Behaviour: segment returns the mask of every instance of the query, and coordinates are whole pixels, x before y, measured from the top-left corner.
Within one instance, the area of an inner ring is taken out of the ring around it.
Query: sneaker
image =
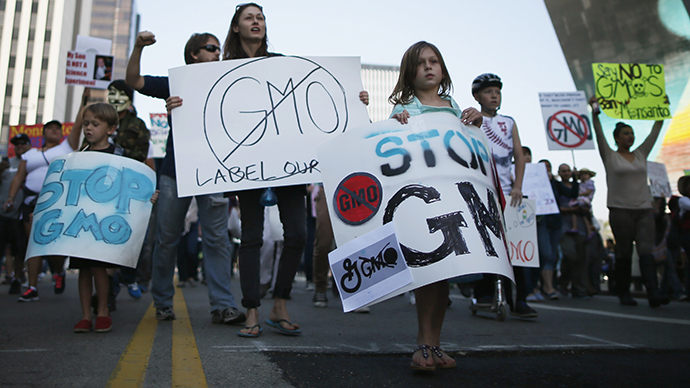
[[[95,331],[96,332],[101,333],[110,331],[112,327],[112,318],[109,316],[99,316],[96,318]]]
[[[184,281],[182,281],[178,283],[177,286],[179,288],[185,288],[186,286],[186,282]]]
[[[221,311],[219,310],[214,310],[212,313],[212,323],[221,324],[238,324],[242,323],[246,321],[246,317],[244,313],[240,312],[238,308],[231,307]]]
[[[64,270],[61,274],[57,274],[53,275],[54,285],[54,290],[55,294],[61,294],[64,292],[66,284],[66,274]]]
[[[550,300],[558,300],[559,298],[559,297],[558,293],[554,291],[554,292],[547,294],[546,297]]]
[[[518,301],[513,312],[512,310],[510,314],[521,318],[536,318],[538,315],[537,311],[528,306],[527,302]]]
[[[142,295],[141,296],[141,291],[137,283],[135,281],[134,283],[127,285],[128,291],[131,297],[135,298],[136,299],[140,299]]]
[[[30,287],[18,298],[18,302],[28,302],[35,301],[39,300],[38,291],[35,289]]]
[[[357,309],[353,311],[356,313],[368,313],[370,312],[370,308],[365,306]]]
[[[537,302],[539,300],[536,294],[532,293],[527,296],[526,299],[529,302]]]
[[[317,292],[314,294],[313,301],[313,306],[319,308],[326,308],[328,303],[328,301],[327,296],[325,292]]]
[[[172,307],[167,307],[163,308],[156,308],[156,319],[161,320],[173,320],[176,318],[173,310]]]
[[[18,279],[13,279],[13,281],[11,283],[9,291],[9,294],[20,294],[21,292],[21,281]]]
[[[86,319],[83,319],[77,323],[74,327],[73,332],[76,333],[82,333],[91,331],[92,327],[92,323],[91,321]]]

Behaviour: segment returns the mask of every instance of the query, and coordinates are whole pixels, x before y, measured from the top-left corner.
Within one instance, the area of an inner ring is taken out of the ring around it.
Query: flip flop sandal
[[[442,360],[443,360],[443,355],[442,350],[439,346],[434,346],[429,348],[436,357]],[[447,369],[456,368],[458,363],[454,362],[451,364],[444,363],[444,364],[434,362],[436,367],[440,368],[441,369]]]
[[[259,324],[250,327],[245,325],[244,329],[251,331],[248,333],[238,332],[238,336],[240,337],[251,338],[257,338],[262,334],[262,330]],[[258,328],[258,333],[255,334],[251,332],[253,332],[254,328]]]
[[[434,371],[437,367],[434,365],[423,365],[419,364],[414,361],[412,361],[410,365],[411,369],[421,371]],[[427,345],[418,345],[414,350],[413,354],[420,350],[422,351],[422,355],[425,360],[429,359],[429,355],[428,350],[431,348]]]
[[[293,329],[287,329],[282,326],[281,323],[284,322],[292,326],[293,324],[289,321],[285,319],[281,319],[274,321],[270,319],[266,319],[265,322],[270,326],[278,330],[279,333],[284,335],[291,336],[301,336],[302,332],[299,328]]]

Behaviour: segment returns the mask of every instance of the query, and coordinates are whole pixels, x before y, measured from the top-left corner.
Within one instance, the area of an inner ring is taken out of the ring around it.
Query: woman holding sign
[[[621,122],[616,124],[613,134],[617,147],[616,151],[612,150],[607,143],[599,118],[600,110],[595,96],[589,100],[593,110],[593,124],[599,151],[607,174],[607,206],[609,210],[609,222],[616,241],[616,264],[615,268],[616,292],[622,305],[636,306],[637,302],[630,295],[632,253],[634,241],[639,257],[639,267],[647,291],[649,306],[653,308],[669,303],[669,298],[660,294],[653,255],[654,241],[654,219],[651,194],[647,182],[647,159],[661,131],[663,120],[656,121],[649,135],[639,147],[632,149],[635,139],[633,127]]]
[[[402,59],[398,81],[389,101],[395,105],[391,117],[406,125],[411,115],[433,112],[446,112],[456,115],[464,124],[482,126],[482,114],[472,107],[462,111],[449,94],[452,87],[451,80],[440,52],[434,45],[423,41],[413,45],[407,50]],[[416,370],[430,371],[439,368],[456,368],[456,361],[445,353],[440,347],[440,336],[449,296],[449,283],[444,280],[415,289],[415,293],[418,322],[417,344],[410,367]]]

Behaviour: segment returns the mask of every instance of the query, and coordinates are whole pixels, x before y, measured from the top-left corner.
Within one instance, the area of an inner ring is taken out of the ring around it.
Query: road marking
[[[207,387],[207,382],[199,354],[189,316],[183,293],[181,291],[175,293],[173,300],[176,312],[176,318],[173,322],[172,347],[172,387],[197,387],[202,388]]]
[[[107,383],[106,387],[140,387],[144,384],[145,374],[154,340],[158,322],[155,318],[155,310],[152,303],[136,329],[119,361],[111,375]]]
[[[611,345],[623,347],[628,347],[632,348],[636,347],[632,345],[623,344],[598,338],[580,334],[570,334],[575,337],[576,337],[590,340],[600,342]]]
[[[616,313],[596,310],[562,307],[558,307],[547,305],[539,305],[539,308],[551,310],[575,312],[620,318],[630,319],[662,323],[667,323],[685,325],[690,325],[690,320],[675,319],[669,318],[662,318],[642,316],[637,315]]]

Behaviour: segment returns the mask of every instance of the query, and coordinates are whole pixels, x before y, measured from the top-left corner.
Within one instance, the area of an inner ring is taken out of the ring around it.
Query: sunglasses
[[[259,5],[255,3],[241,3],[236,6],[236,13],[240,8],[251,5],[254,6],[258,7],[262,12],[263,10],[262,6]]]
[[[200,49],[203,49],[209,52],[214,53],[215,51],[219,51],[222,49],[218,46],[210,44],[200,47]]]

